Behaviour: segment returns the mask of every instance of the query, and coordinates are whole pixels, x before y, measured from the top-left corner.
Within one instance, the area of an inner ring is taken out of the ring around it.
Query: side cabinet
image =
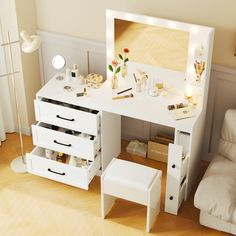
[[[188,178],[187,173],[188,164],[189,156],[188,152],[189,140],[190,135],[185,133],[178,133],[179,137],[177,138],[180,144],[169,144],[168,164],[167,169],[166,195],[165,196],[165,211],[169,213],[177,215],[178,214],[178,210],[185,197],[186,187]]]

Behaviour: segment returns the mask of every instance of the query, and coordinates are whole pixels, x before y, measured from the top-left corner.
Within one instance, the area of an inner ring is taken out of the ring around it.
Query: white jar
[[[69,165],[74,166],[76,167],[77,165],[77,160],[75,156],[72,155],[70,156]]]

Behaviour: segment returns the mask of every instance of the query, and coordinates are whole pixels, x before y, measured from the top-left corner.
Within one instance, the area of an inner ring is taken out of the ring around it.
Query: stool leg
[[[116,201],[116,197],[109,195],[105,193],[104,192],[104,180],[105,172],[104,172],[101,177],[101,217],[104,219],[112,207],[112,204],[113,206],[115,199]]]
[[[150,232],[151,228],[153,225],[156,219],[156,218],[160,211],[160,203],[161,185],[161,178],[158,174],[154,180],[152,184],[149,189],[148,194],[147,214],[146,229],[147,232]]]
[[[102,218],[104,219],[112,207],[116,199],[116,197],[103,193],[101,195],[101,206]]]

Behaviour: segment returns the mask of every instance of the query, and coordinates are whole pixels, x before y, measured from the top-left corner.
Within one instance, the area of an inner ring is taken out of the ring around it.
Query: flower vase
[[[126,78],[128,71],[128,69],[126,64],[125,62],[122,66],[121,71],[123,79],[124,78]]]
[[[111,79],[111,88],[113,89],[117,89],[118,87],[118,79],[116,75],[113,75]]]

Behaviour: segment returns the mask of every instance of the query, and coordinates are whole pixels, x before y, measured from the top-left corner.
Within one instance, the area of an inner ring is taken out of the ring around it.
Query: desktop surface
[[[47,84],[43,86],[37,94],[37,97],[42,97],[59,101],[79,106],[113,113],[154,123],[174,128],[186,132],[190,132],[198,118],[201,109],[195,109],[196,116],[190,118],[179,120],[174,119],[167,108],[168,105],[177,103],[182,100],[183,95],[176,90],[162,96],[153,97],[149,95],[147,91],[140,92],[136,92],[134,87],[129,81],[123,78],[119,78],[119,85],[118,89],[114,90],[111,89],[111,81],[107,79],[99,89],[87,88],[87,96],[76,97],[77,93],[83,92],[85,85],[81,85],[78,81],[67,81],[65,78],[61,80],[57,80],[55,75]],[[115,100],[111,99],[117,95],[117,92],[124,90],[131,87],[134,89],[119,95],[125,95],[132,93],[135,96],[128,98]],[[63,88],[66,86],[71,86],[72,90],[68,91]]]

